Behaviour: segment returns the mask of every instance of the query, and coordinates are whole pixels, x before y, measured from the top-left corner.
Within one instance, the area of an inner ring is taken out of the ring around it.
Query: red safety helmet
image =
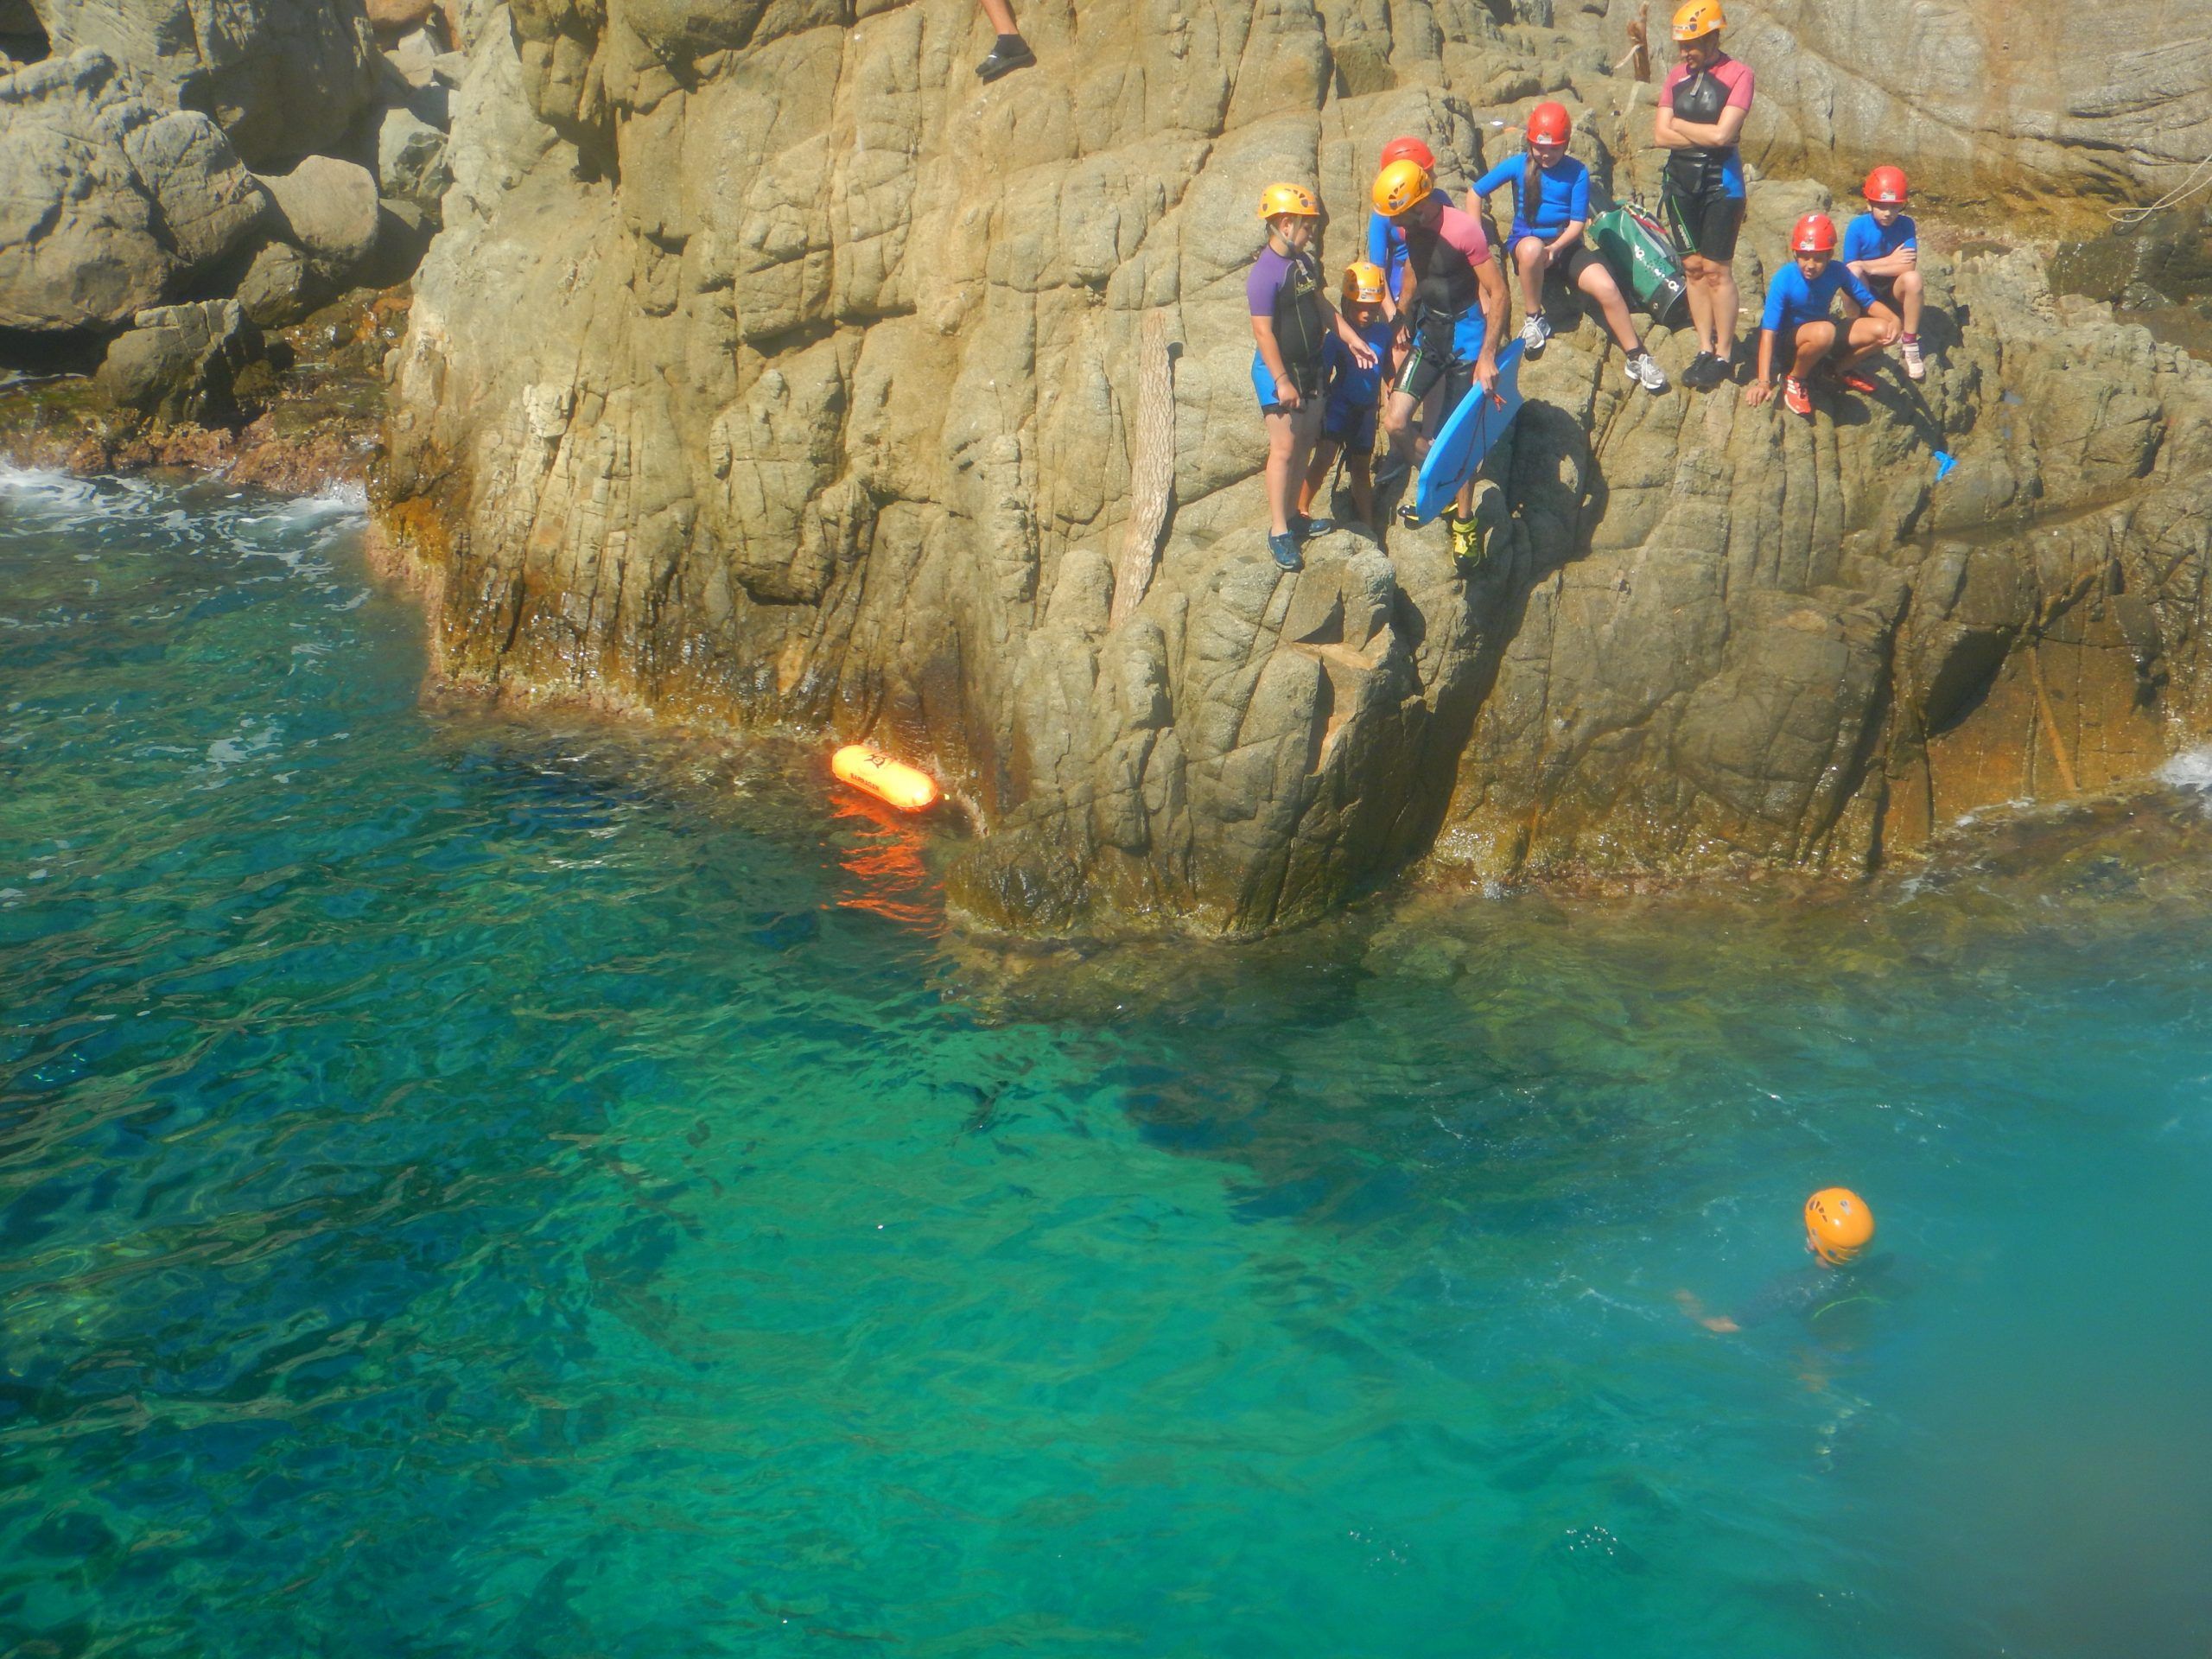
[[[1568,111],[1560,103],[1548,101],[1538,105],[1531,111],[1528,119],[1526,135],[1529,142],[1558,144],[1567,143],[1572,133],[1572,121]]]
[[[1896,166],[1885,165],[1873,168],[1866,177],[1863,188],[1864,198],[1869,202],[1885,205],[1902,205],[1908,200],[1909,188],[1906,174]]]
[[[1793,253],[1834,252],[1837,245],[1837,233],[1834,223],[1827,215],[1816,213],[1804,215],[1796,223],[1790,236],[1790,249]]]
[[[1413,160],[1424,169],[1433,173],[1435,168],[1435,157],[1427,145],[1417,137],[1407,136],[1395,138],[1384,146],[1378,164],[1378,170],[1401,160]]]

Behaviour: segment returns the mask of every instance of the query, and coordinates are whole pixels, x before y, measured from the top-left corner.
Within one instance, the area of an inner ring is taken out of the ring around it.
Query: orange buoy
[[[937,784],[919,770],[891,760],[865,745],[854,744],[841,748],[831,757],[832,772],[838,779],[875,797],[900,810],[910,812],[922,811],[935,804],[941,795]]]

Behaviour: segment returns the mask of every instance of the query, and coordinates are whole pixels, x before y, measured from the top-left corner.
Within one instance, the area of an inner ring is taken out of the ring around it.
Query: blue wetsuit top
[[[1340,336],[1332,334],[1325,347],[1325,383],[1329,404],[1371,407],[1378,400],[1392,346],[1394,325],[1380,316],[1370,326],[1358,331],[1364,342],[1378,354],[1376,365],[1363,370],[1355,362]]]
[[[1827,319],[1837,291],[1846,292],[1862,307],[1871,308],[1877,300],[1865,283],[1850,271],[1840,258],[1831,258],[1819,276],[1808,281],[1794,259],[1781,268],[1768,284],[1761,328],[1788,335],[1806,322]]]
[[[1843,233],[1840,258],[1846,262],[1866,262],[1884,258],[1906,247],[1916,247],[1916,229],[1910,216],[1899,213],[1885,229],[1870,212],[1853,219]]]
[[[1472,188],[1475,194],[1484,198],[1509,183],[1514,190],[1515,214],[1507,241],[1509,248],[1531,234],[1548,241],[1574,220],[1586,221],[1589,216],[1589,174],[1586,164],[1567,156],[1549,168],[1536,168],[1539,200],[1533,219],[1523,196],[1526,176],[1532,162],[1525,151],[1503,159],[1478,180]]]

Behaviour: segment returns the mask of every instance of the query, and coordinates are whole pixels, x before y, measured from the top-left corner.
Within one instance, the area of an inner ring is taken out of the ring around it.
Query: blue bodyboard
[[[1504,400],[1503,407],[1473,386],[1443,423],[1421,467],[1414,502],[1416,523],[1427,524],[1450,505],[1520,410],[1522,400],[1516,380],[1522,354],[1522,342],[1516,338],[1498,354],[1497,394]]]

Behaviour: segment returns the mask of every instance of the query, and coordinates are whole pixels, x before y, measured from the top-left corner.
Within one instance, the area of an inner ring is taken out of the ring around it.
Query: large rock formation
[[[368,21],[359,0],[29,0],[58,56],[94,48],[126,68],[156,104],[203,112],[215,120],[250,164],[267,171],[337,146],[374,93],[377,60]]]
[[[1275,177],[1319,180],[1332,265],[1353,255],[1374,152],[1397,131],[1422,131],[1464,171],[1541,95],[1565,99],[1599,179],[1649,126],[1649,92],[1611,74],[1622,42],[1585,10],[1558,29],[1462,3],[1148,4],[1023,13],[1044,63],[981,90],[971,74],[982,28],[967,0],[823,10],[692,0],[518,0],[509,29],[480,28],[456,119],[452,188],[396,369],[387,517],[441,585],[441,662],[458,680],[689,715],[872,735],[935,766],[987,830],[954,875],[958,902],[982,918],[1046,929],[1130,924],[1241,932],[1317,913],[1427,850],[1483,873],[1694,871],[1731,859],[1853,868],[1978,803],[2126,776],[2198,721],[2209,371],[2098,315],[2063,315],[2031,257],[1998,251],[1938,260],[1931,404],[1837,407],[1810,424],[1719,397],[1624,396],[1617,355],[1585,327],[1527,374],[1529,407],[1499,471],[1497,556],[1465,582],[1433,533],[1318,542],[1295,578],[1266,559],[1243,287],[1258,187]],[[1851,178],[1855,139],[1783,97],[1760,118]],[[1753,249],[1820,188],[1763,184]],[[1165,436],[1136,412],[1163,376],[1173,391]],[[1925,448],[1939,437],[1963,462],[1938,493]],[[1132,488],[1133,477],[1168,482],[1172,512]]]
[[[117,324],[160,300],[179,277],[212,264],[247,239],[268,207],[265,195],[209,117],[188,110],[162,112],[131,91],[116,64],[101,52],[87,49],[67,59],[53,58],[0,77],[0,118],[8,139],[0,148],[0,328],[63,330]]]

